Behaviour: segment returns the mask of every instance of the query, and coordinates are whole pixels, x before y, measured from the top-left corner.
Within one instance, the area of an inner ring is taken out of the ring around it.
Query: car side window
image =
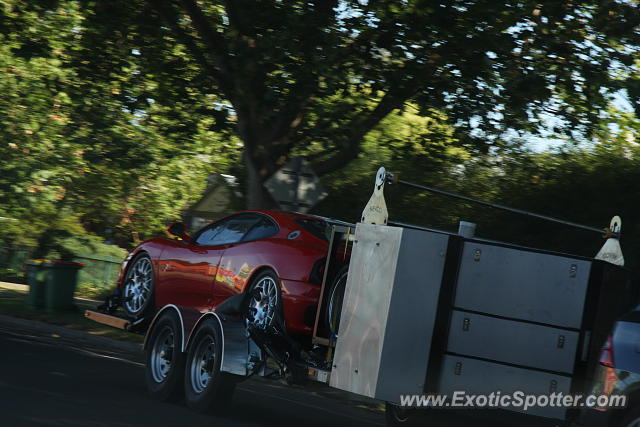
[[[196,243],[200,245],[212,246],[236,243],[240,241],[256,222],[261,218],[256,215],[246,214],[237,215],[217,224],[214,224],[201,232],[196,239]]]
[[[210,226],[205,229],[201,232],[199,234],[196,239],[196,243],[199,245],[212,245],[215,238],[220,232],[224,227],[226,221],[216,225]]]
[[[262,217],[244,237],[243,241],[249,241],[267,238],[271,237],[279,232],[279,228],[273,221],[266,217]]]

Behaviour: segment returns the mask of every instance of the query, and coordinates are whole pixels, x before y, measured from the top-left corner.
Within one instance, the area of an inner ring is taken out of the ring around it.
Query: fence
[[[20,247],[12,247],[0,246],[0,281],[6,281],[24,283],[25,271],[25,263],[29,258],[34,248]]]
[[[118,258],[93,255],[80,254],[73,260],[82,263],[86,266],[79,271],[78,284],[90,284],[95,287],[104,288],[111,286],[116,282],[120,266],[123,260]]]
[[[82,285],[89,285],[95,288],[107,288],[114,284],[117,279],[119,268],[123,260],[118,258],[88,254],[79,254],[73,260],[85,264],[84,268],[79,271],[78,283]],[[21,283],[25,282],[25,263],[29,258],[34,249],[27,247],[19,247],[15,248],[11,247],[0,246],[0,281],[8,281]]]

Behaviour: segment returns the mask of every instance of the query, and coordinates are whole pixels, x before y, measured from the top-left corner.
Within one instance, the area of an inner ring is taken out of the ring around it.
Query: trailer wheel
[[[188,407],[198,412],[218,412],[226,407],[233,394],[235,387],[235,382],[232,375],[221,372],[222,352],[222,335],[218,323],[213,319],[205,319],[198,329],[189,346],[185,368],[184,383],[185,401]]]
[[[331,334],[337,335],[338,331],[345,291],[348,273],[348,264],[339,270],[332,283],[330,288],[326,306],[326,313],[325,320]]]
[[[154,326],[146,350],[146,362],[145,377],[148,390],[153,398],[163,401],[176,401],[182,396],[182,378],[184,371],[185,358],[181,348],[182,338],[182,328],[174,312],[165,312]]]
[[[408,408],[404,408],[398,405],[386,401],[385,406],[385,415],[387,426],[392,427],[407,427],[412,426],[416,424],[416,417],[414,411]]]
[[[124,301],[122,307],[127,316],[133,319],[138,319],[147,314],[154,306],[154,299],[155,279],[153,271],[153,266],[150,258],[145,252],[135,257],[127,271],[122,289],[122,297]]]

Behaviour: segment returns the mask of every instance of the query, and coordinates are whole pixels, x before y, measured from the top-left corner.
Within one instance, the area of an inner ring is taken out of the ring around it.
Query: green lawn
[[[87,309],[95,309],[95,304],[76,301],[76,309],[51,313],[44,310],[30,308],[26,306],[25,301],[26,292],[24,291],[2,288],[0,286],[0,314],[21,318],[40,321],[73,329],[80,330],[92,335],[108,337],[114,339],[131,342],[141,343],[143,339],[142,335],[134,334],[99,324],[84,317],[84,311]]]

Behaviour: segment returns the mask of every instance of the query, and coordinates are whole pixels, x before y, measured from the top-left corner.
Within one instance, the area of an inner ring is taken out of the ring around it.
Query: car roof
[[[309,214],[290,211],[261,209],[262,210],[245,210],[236,212],[228,216],[245,213],[257,213],[269,216],[276,221],[281,229],[281,233],[287,235],[291,232],[300,229],[300,224],[295,220],[304,219],[318,221],[324,221],[331,224],[349,226],[353,226],[355,225],[346,222],[330,218]]]
[[[320,216],[310,214],[302,213],[292,211],[278,210],[261,209],[257,210],[245,210],[236,212],[232,215],[243,213],[259,213],[267,215],[277,220],[281,218],[292,219],[290,220],[301,218],[299,219],[321,220],[332,223],[343,223],[342,221]]]

